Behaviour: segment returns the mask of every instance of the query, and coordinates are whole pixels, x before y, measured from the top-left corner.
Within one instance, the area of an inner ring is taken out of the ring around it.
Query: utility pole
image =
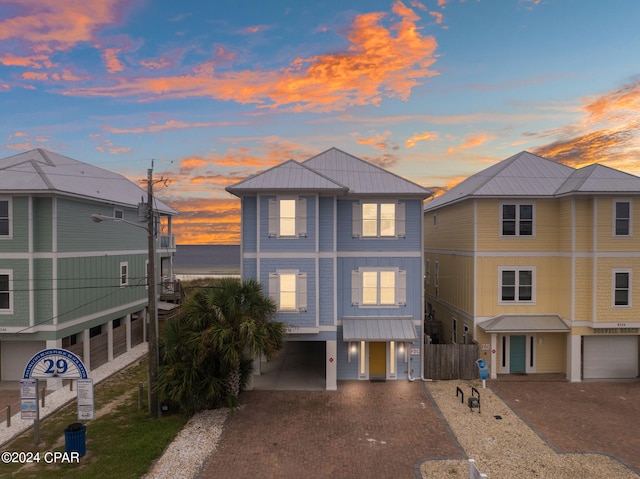
[[[148,394],[149,406],[149,413],[152,418],[160,418],[160,406],[156,389],[157,384],[159,361],[158,334],[158,327],[156,307],[155,235],[155,231],[153,204],[153,163],[152,168],[148,169],[147,188],[148,197],[147,202],[148,258],[147,282],[148,286],[148,330],[149,356],[148,360],[149,390]]]

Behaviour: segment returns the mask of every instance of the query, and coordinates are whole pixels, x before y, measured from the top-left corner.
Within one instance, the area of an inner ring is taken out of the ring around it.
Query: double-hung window
[[[307,274],[296,270],[279,270],[269,274],[269,296],[273,299],[276,304],[278,311],[287,312],[298,312],[307,311]]]
[[[9,199],[4,199],[0,198],[0,238],[7,237],[11,237],[11,219],[10,215],[11,205]]]
[[[533,236],[534,232],[534,204],[501,204],[501,236]]]
[[[627,269],[613,269],[613,307],[627,307],[631,306],[631,270]]]
[[[129,281],[128,262],[121,262],[120,264],[119,285],[122,287],[127,286]]]
[[[5,313],[11,313],[13,308],[12,299],[12,272],[9,270],[0,270],[0,314]]]
[[[531,267],[520,268],[502,267],[499,272],[500,288],[500,298],[499,296],[500,303],[531,303],[535,301],[535,269]]]
[[[405,202],[385,202],[363,201],[353,203],[353,237],[370,238],[396,238],[405,236]]]
[[[630,201],[614,201],[614,219],[613,232],[614,236],[622,236],[627,237],[631,235],[631,205]]]
[[[307,205],[306,198],[284,197],[277,197],[269,200],[268,208],[269,224],[269,237],[288,238],[306,237],[307,233]]]
[[[400,270],[396,268],[362,268],[352,271],[352,304],[362,307],[397,307],[406,304],[406,271]]]

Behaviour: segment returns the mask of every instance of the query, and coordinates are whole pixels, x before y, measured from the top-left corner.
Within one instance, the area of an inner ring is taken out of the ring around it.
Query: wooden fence
[[[464,380],[477,379],[479,376],[478,368],[475,361],[479,358],[479,349],[478,344],[472,344],[468,345],[460,344],[425,344],[424,349],[425,370],[424,377],[436,380],[445,380],[462,379]]]

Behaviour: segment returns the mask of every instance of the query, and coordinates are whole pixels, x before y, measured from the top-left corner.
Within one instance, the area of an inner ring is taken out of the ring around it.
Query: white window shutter
[[[277,308],[279,309],[279,277],[278,273],[269,273],[269,296],[275,303]]]
[[[298,273],[297,284],[297,293],[298,307],[298,311],[307,311],[307,273]]]
[[[397,276],[397,300],[399,305],[406,305],[406,270],[399,270]]]
[[[353,305],[359,305],[361,301],[361,288],[360,273],[357,269],[352,271],[351,280],[352,304]]]
[[[277,199],[272,198],[268,200],[268,233],[269,237],[277,237],[279,229],[279,209]]]
[[[405,219],[405,212],[406,202],[399,202],[396,206],[396,230],[397,236],[402,238],[406,237],[406,230],[405,226],[406,222]]]
[[[296,232],[297,236],[307,237],[307,202],[306,198],[299,198],[296,202]]]
[[[362,227],[362,223],[361,206],[359,202],[355,202],[352,206],[352,237],[357,238],[361,236]]]

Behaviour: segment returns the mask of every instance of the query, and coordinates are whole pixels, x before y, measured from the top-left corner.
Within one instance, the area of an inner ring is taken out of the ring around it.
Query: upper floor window
[[[532,236],[534,233],[534,204],[503,204],[501,208],[501,234],[504,236]]]
[[[124,211],[121,209],[114,209],[114,218],[119,219],[124,219]]]
[[[307,311],[307,274],[294,270],[279,270],[269,274],[269,296],[274,300],[279,311],[288,312]]]
[[[627,269],[622,270],[613,270],[613,307],[627,306],[631,306],[631,271]]]
[[[628,201],[614,201],[614,236],[631,236],[631,203]]]
[[[120,269],[119,282],[120,286],[124,286],[128,285],[128,263],[126,262],[121,262],[120,265]]]
[[[282,197],[269,199],[269,237],[276,237],[293,238],[300,237],[305,237],[307,234],[307,206],[305,198]]]
[[[534,282],[535,271],[533,267],[519,268],[504,267],[500,269],[500,302],[526,302],[530,303],[534,301]]]
[[[0,313],[8,313],[12,312],[12,293],[11,289],[12,283],[12,272],[8,270],[0,270]]]
[[[7,237],[11,236],[10,205],[10,199],[0,199],[0,237]]]
[[[402,271],[395,268],[364,268],[352,271],[352,304],[365,307],[382,306],[395,307],[406,304],[406,271]]]
[[[353,237],[372,238],[396,238],[405,236],[405,204],[402,202],[370,202],[364,201],[359,203],[357,202],[353,204]]]

